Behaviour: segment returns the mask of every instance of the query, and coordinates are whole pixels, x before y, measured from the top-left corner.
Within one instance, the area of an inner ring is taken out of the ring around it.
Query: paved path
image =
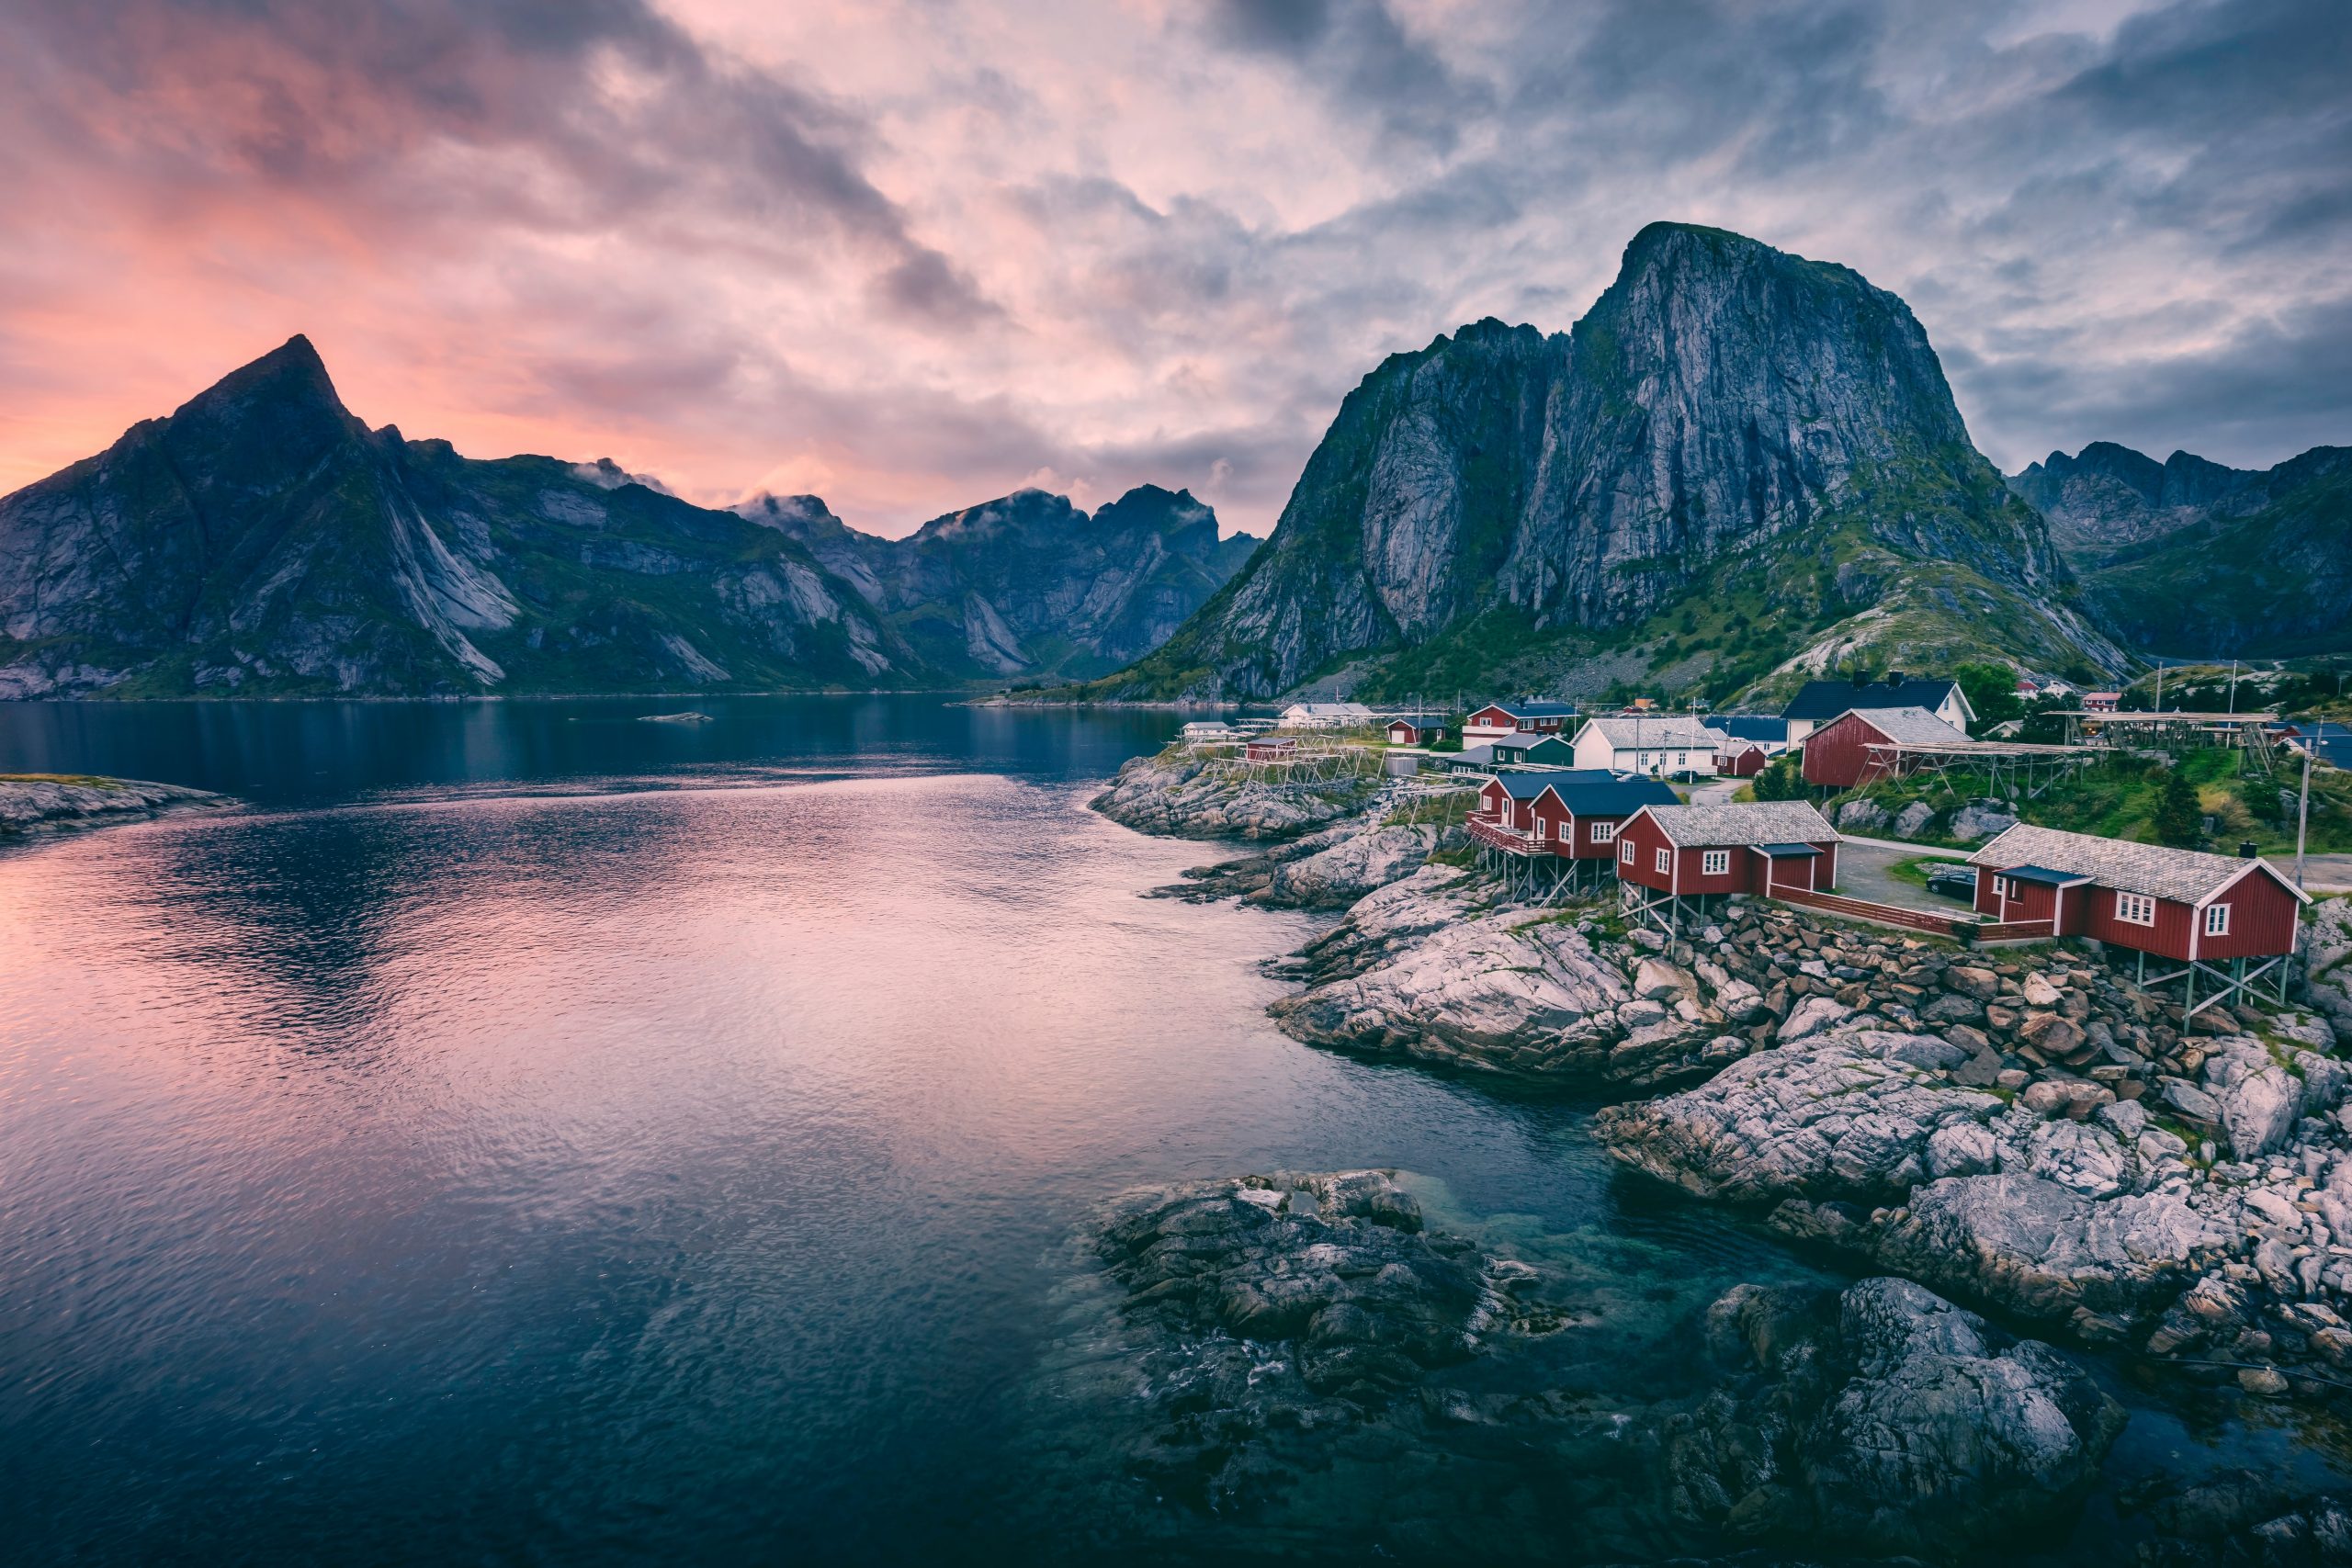
[[[1970,907],[1966,901],[1940,897],[1893,875],[1890,868],[1899,860],[1944,852],[1894,841],[1848,837],[1839,848],[1838,890],[1847,896],[1944,914],[1966,914]]]

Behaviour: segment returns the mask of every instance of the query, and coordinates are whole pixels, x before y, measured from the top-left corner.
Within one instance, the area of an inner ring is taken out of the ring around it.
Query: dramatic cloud
[[[709,502],[758,487],[820,492],[854,523],[888,533],[1027,482],[1094,504],[1143,479],[1193,487],[1232,525],[1265,529],[1343,392],[1383,356],[1487,313],[1564,330],[1608,282],[1625,241],[1657,217],[1711,222],[1852,266],[1910,300],[1940,349],[1979,444],[2006,467],[2099,438],[2257,465],[2352,434],[2352,288],[2341,264],[2352,236],[2352,9],[2326,0],[2016,0],[1962,8],[1934,0],[1035,0],[1000,6],[899,0],[778,7],[750,0],[0,0],[0,490],[62,467],[298,330],[317,341],[356,412],[486,456],[524,449],[613,459]]]

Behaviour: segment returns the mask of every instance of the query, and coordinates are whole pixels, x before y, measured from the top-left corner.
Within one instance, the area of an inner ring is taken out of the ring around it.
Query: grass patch
[[[1928,888],[1929,869],[1939,866],[1964,865],[1963,862],[1948,857],[1937,856],[1917,856],[1897,861],[1886,868],[1887,874],[1895,879],[1923,889]]]
[[[0,783],[31,783],[85,787],[118,791],[126,787],[120,780],[99,775],[25,773],[0,773]]]

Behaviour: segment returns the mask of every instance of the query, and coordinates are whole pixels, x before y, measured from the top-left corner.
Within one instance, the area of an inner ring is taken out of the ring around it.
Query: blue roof
[[[1472,712],[1482,711],[1487,707],[1498,708],[1514,716],[1574,716],[1577,712],[1577,705],[1552,701],[1536,701],[1520,702],[1506,700],[1498,700],[1480,705]]]
[[[1948,696],[1956,683],[1949,679],[1913,678],[1860,683],[1851,680],[1818,680],[1806,682],[1783,710],[1782,718],[1826,722],[1853,708],[1886,708],[1916,706],[1932,713]]]
[[[1577,770],[1553,775],[1554,786],[1573,816],[1627,816],[1647,805],[1678,805],[1679,797],[1664,782],[1645,778],[1624,778],[1603,770]]]
[[[1561,774],[1550,773],[1532,773],[1505,772],[1496,773],[1495,779],[1513,800],[1531,800],[1540,795],[1545,789],[1555,787]]]
[[[1811,844],[1792,843],[1770,843],[1753,846],[1769,858],[1794,858],[1818,856],[1823,852],[1816,847]]]
[[[1787,742],[1790,720],[1783,716],[1716,715],[1709,716],[1707,722],[1732,738],[1761,742]]]
[[[2003,874],[2012,879],[2052,886],[2064,886],[2092,879],[2080,874],[2067,873],[2032,865],[2024,865],[2003,870]]]

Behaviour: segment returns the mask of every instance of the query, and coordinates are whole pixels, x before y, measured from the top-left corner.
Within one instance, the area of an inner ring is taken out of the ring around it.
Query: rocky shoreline
[[[178,810],[221,808],[233,804],[228,797],[206,791],[152,782],[83,775],[0,775],[0,842],[36,833],[63,831],[148,819]]]
[[[1301,987],[1271,1009],[1283,1032],[1315,1045],[1611,1095],[1593,1133],[1621,1166],[1750,1217],[1761,1228],[1920,1292],[1903,1310],[1980,1325],[1953,1302],[1990,1311],[2052,1339],[2169,1368],[2174,1377],[2260,1397],[2334,1402],[2352,1393],[2352,1086],[2337,1029],[2352,1029],[2352,903],[2323,900],[2307,917],[2304,976],[2289,1003],[2214,1007],[2188,1018],[2177,1001],[2138,991],[2087,944],[2069,942],[1988,951],[1736,898],[1708,928],[1679,939],[1625,926],[1609,903],[1530,908],[1471,871],[1429,860],[1442,834],[1411,840],[1364,813],[1270,852],[1191,872],[1175,895],[1332,908],[1354,895],[1342,919],[1268,970]],[[2244,1488],[2231,1506],[2273,1517],[2316,1506]],[[2094,1469],[2102,1420],[2069,1424]],[[1891,1525],[1869,1550],[1927,1550]],[[2198,1550],[2165,1548],[2147,1561],[2203,1561]],[[1771,1503],[1818,1518],[1822,1499]]]
[[[1310,787],[1277,787],[1255,779],[1220,774],[1205,758],[1176,749],[1153,756],[1132,759],[1123,766],[1109,788],[1090,802],[1091,808],[1113,820],[1141,831],[1172,837],[1283,840],[1358,815],[1379,794],[1383,781],[1376,775],[1343,776]]]
[[[1874,1275],[1838,1290],[1735,1285],[1679,1326],[1694,1376],[1686,1386],[1632,1400],[1596,1392],[1545,1352],[1576,1331],[1582,1313],[1577,1281],[1428,1224],[1420,1205],[1389,1170],[1250,1175],[1139,1190],[1116,1199],[1080,1239],[1109,1281],[1124,1386],[1121,1465],[1156,1495],[1221,1523],[1324,1517],[1330,1474],[1354,1464],[1386,1479],[1369,1517],[1329,1518],[1320,1540],[1362,1529],[1374,1555],[1437,1556],[1462,1550],[1556,1557],[1564,1547],[1550,1510],[1577,1522],[1577,1561],[1742,1554],[1740,1561],[1967,1560],[2009,1546],[2038,1547],[2077,1509],[2125,1422],[2125,1411],[2063,1350],[2007,1333],[1909,1279]],[[2252,1545],[2245,1562],[2335,1561],[2298,1552],[2333,1541],[2347,1517],[2335,1498],[2294,1496],[2263,1478],[2235,1473],[2132,1495],[2142,1562],[2226,1562],[2229,1544]],[[1489,1517],[1446,1520],[1432,1506],[1466,1485],[1498,1502]]]

